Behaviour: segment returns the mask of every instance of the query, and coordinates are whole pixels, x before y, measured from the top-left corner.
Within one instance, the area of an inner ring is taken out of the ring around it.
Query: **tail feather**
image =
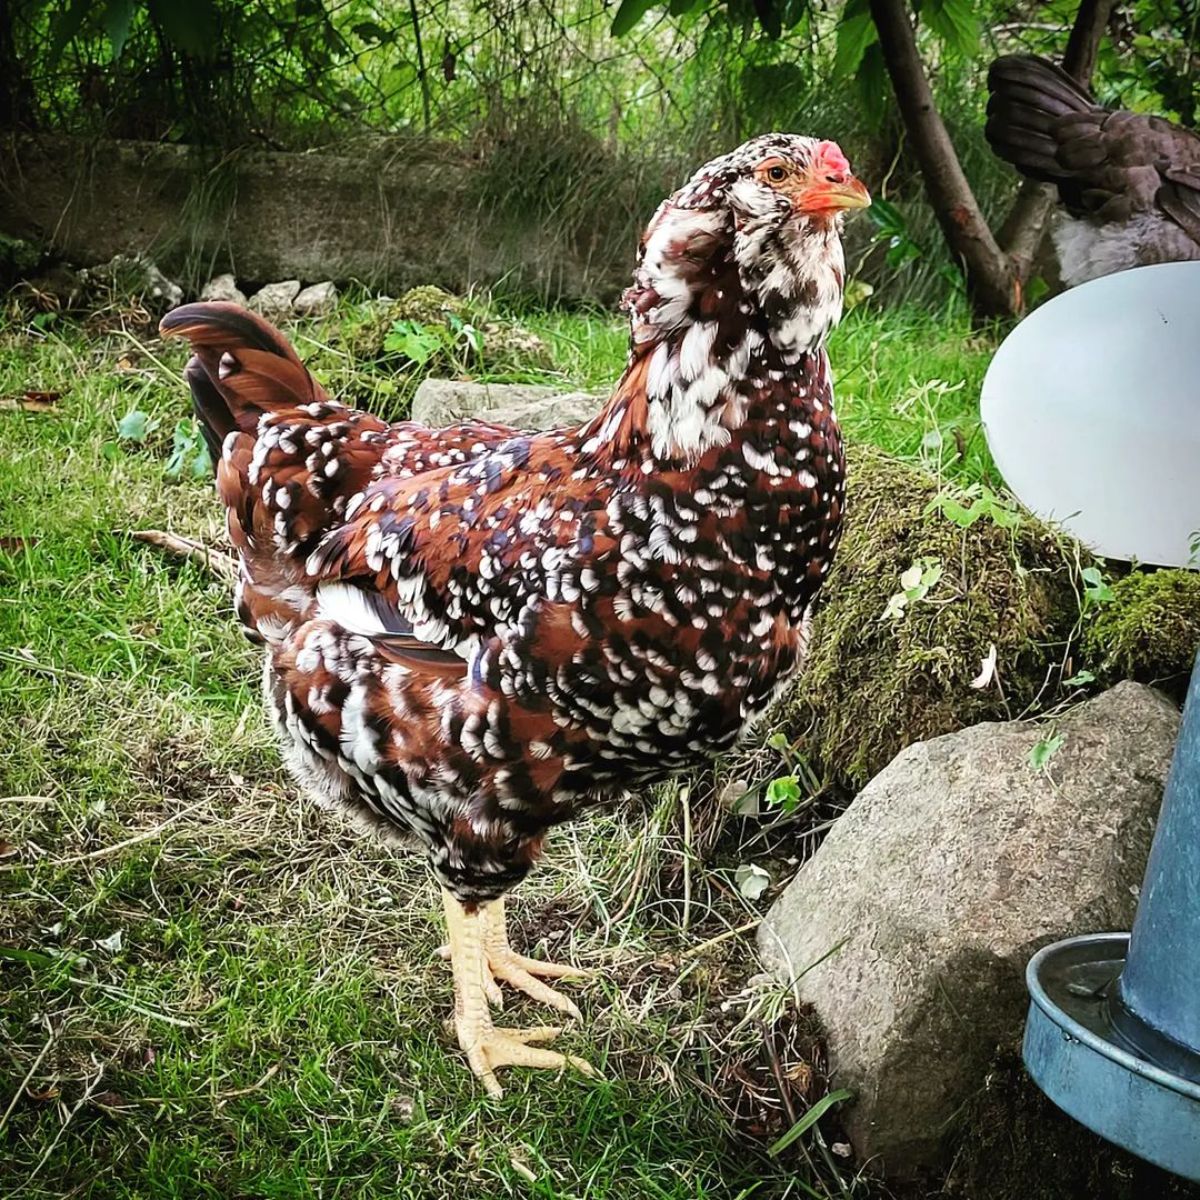
[[[169,312],[159,324],[162,337],[181,336],[189,340],[193,353],[184,374],[192,392],[194,408],[214,462],[218,460],[224,439],[235,430],[253,434],[263,414],[277,409],[325,401],[329,398],[305,367],[288,341],[265,320],[237,305],[220,301],[184,305]]]
[[[989,98],[985,133],[995,153],[1026,175],[1044,182],[1060,183],[1070,176],[1071,166],[1061,161],[1061,125],[1064,120],[1104,113],[1088,92],[1057,65],[1034,55],[1012,55],[999,58],[992,63],[988,75]]]
[[[214,469],[220,460],[225,437],[237,428],[228,405],[222,395],[214,386],[198,357],[194,356],[188,361],[184,374],[192,395],[193,409],[197,417]]]

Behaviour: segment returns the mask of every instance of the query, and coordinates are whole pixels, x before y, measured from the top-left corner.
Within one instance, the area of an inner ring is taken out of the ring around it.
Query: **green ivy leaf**
[[[1054,755],[1061,749],[1065,742],[1065,736],[1051,732],[1042,737],[1030,750],[1028,756],[1028,764],[1037,771],[1045,768]]]
[[[832,74],[835,80],[852,78],[860,67],[868,47],[877,41],[877,32],[869,11],[867,0],[848,0],[836,29],[836,46]]]
[[[969,0],[924,0],[921,9],[921,15],[933,32],[944,41],[949,49],[965,58],[972,58],[979,53],[981,44],[981,33],[979,21]]]
[[[790,815],[800,803],[801,794],[798,782],[794,774],[774,779],[768,784],[765,795],[766,803],[771,806],[780,808],[784,813]]]
[[[396,321],[384,341],[384,349],[390,352],[398,353],[418,366],[423,366],[436,354],[444,348],[444,338],[436,332],[428,329],[418,322]]]
[[[138,444],[143,443],[155,427],[156,423],[152,421],[148,414],[140,410],[135,409],[128,412],[120,419],[117,430],[120,440]]]
[[[133,0],[110,0],[101,19],[110,44],[110,59],[115,62],[120,56],[126,43],[134,15],[135,7]]]
[[[653,5],[653,0],[623,0],[613,19],[611,30],[611,35],[618,38],[624,36],[630,32]]]
[[[91,7],[90,0],[71,0],[70,4],[55,17],[51,26],[51,42],[46,64],[51,67],[56,66],[66,47],[79,33]]]

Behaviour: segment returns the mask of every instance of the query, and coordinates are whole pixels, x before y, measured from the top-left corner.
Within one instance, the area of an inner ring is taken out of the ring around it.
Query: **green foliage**
[[[1044,770],[1065,743],[1065,735],[1056,733],[1052,728],[1038,740],[1031,748],[1026,759],[1033,770]]]
[[[1085,616],[1098,606],[1112,602],[1115,598],[1115,594],[1112,588],[1105,579],[1099,566],[1091,565],[1082,569],[1081,576],[1084,598],[1083,611]]]
[[[877,229],[876,240],[887,245],[886,260],[888,267],[898,269],[922,256],[923,250],[909,235],[905,218],[896,205],[884,199],[875,199],[866,214]]]
[[[177,422],[173,431],[171,452],[164,468],[164,477],[170,482],[178,482],[186,478],[197,479],[208,479],[214,470],[211,458],[196,421],[192,418],[183,418]]]
[[[136,409],[127,412],[119,421],[117,427],[118,438],[122,441],[137,445],[143,444],[159,423],[150,417],[146,412]]]
[[[1015,530],[1021,523],[1021,513],[1014,502],[999,496],[985,484],[976,483],[956,495],[946,491],[940,492],[930,503],[927,512],[938,512],[961,528],[968,528],[981,518],[990,519],[1003,529]]]

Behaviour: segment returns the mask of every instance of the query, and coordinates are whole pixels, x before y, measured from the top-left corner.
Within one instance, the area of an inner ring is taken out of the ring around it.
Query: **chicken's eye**
[[[768,168],[766,173],[769,180],[773,182],[782,182],[786,177],[786,169],[780,165],[773,165]]]

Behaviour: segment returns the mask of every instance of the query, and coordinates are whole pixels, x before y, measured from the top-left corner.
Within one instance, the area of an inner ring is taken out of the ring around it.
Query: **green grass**
[[[151,526],[216,541],[222,520],[208,483],[163,481],[172,427],[188,411],[178,347],[64,325],[39,334],[14,322],[0,329],[0,398],[36,389],[63,393],[52,414],[0,410],[0,871],[0,1195],[6,1197],[175,1198],[542,1197],[705,1198],[867,1194],[867,1188],[813,1136],[772,1160],[766,1147],[789,1126],[758,1021],[766,1020],[798,1114],[823,1094],[820,1051],[778,989],[757,979],[748,927],[775,895],[744,901],[731,882],[738,859],[763,854],[760,827],[691,803],[678,787],[558,833],[545,865],[513,901],[515,931],[527,947],[599,969],[593,981],[572,987],[586,1018],[563,1042],[601,1067],[602,1081],[509,1071],[502,1102],[483,1097],[442,1025],[450,1004],[449,974],[433,953],[441,937],[437,897],[421,864],[359,837],[298,801],[259,717],[256,656],[235,629],[228,595],[201,567],[168,559],[124,535]],[[846,431],[965,480],[987,473],[975,404],[988,349],[959,318],[857,311],[832,345]],[[508,366],[500,376],[596,387],[612,381],[624,358],[624,332],[609,316],[523,314],[521,319],[548,343],[552,368]],[[413,383],[353,361],[338,345],[338,322],[295,331],[331,385],[400,412]],[[159,422],[143,446],[120,445],[116,425],[133,408]],[[516,1019],[538,1011],[513,1002]]]

